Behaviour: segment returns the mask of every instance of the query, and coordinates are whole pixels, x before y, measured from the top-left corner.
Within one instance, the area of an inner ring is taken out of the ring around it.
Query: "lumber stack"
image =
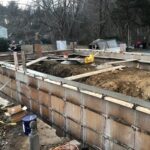
[[[28,108],[24,107],[22,109],[21,105],[17,105],[17,106],[7,108],[7,112],[5,114],[8,118],[9,121],[15,123],[16,123],[22,120],[23,117],[27,114],[26,109]]]

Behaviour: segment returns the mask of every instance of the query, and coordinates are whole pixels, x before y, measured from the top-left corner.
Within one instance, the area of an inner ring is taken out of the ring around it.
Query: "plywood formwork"
[[[149,150],[150,130],[149,124],[150,120],[150,115],[146,113],[141,112],[135,108],[138,106],[149,109],[150,111],[150,103],[145,101],[134,98],[117,93],[101,89],[60,78],[55,77],[34,71],[28,69],[26,74],[20,70],[16,71],[9,67],[4,66],[0,68],[0,86],[4,84],[6,81],[11,79],[11,83],[7,85],[5,89],[2,90],[2,92],[9,96],[14,98],[18,102],[28,106],[31,110],[45,119],[49,122],[57,126],[67,134],[71,135],[80,140],[85,144],[87,144],[93,147],[99,147],[103,149],[113,150],[120,149],[128,149]],[[131,108],[121,104],[116,100],[120,100],[125,102],[131,104]],[[110,97],[116,101],[111,101],[111,99],[108,101],[106,97]]]

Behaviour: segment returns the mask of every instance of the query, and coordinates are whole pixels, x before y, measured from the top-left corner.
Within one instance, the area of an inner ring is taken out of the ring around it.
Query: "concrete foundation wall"
[[[79,54],[84,55],[82,54],[88,55],[92,52],[96,53],[96,57],[99,57],[113,59],[134,59],[141,60],[145,61],[150,62],[150,53],[136,53],[128,52],[120,53],[106,52],[99,50],[94,50],[86,49],[88,50],[80,49],[76,49],[75,52]]]
[[[84,143],[89,145],[93,147],[97,146],[103,149],[108,150],[124,150],[128,149],[143,150],[149,150],[150,146],[150,114],[150,103],[140,100],[112,92],[107,91],[89,86],[70,81],[39,73],[29,70],[27,75],[21,71],[17,71],[4,67],[0,67],[0,87],[4,84],[11,79],[11,82],[1,91],[20,103],[27,106],[34,112],[61,129],[66,133],[80,140]],[[120,100],[121,104],[114,101],[107,100],[111,97]],[[144,113],[142,109],[139,112],[137,105],[146,110]]]

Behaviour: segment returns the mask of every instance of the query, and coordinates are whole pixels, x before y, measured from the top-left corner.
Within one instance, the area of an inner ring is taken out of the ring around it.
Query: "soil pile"
[[[147,100],[150,100],[150,72],[142,70],[131,68],[127,68],[122,71],[119,71],[117,70],[113,72],[109,72],[93,76],[90,77],[82,80],[81,82],[91,85],[103,88],[109,90],[125,94],[130,96],[137,97]]]
[[[58,77],[62,77],[62,78],[71,76],[80,74],[96,70],[94,69],[95,68],[89,65],[69,65],[61,64],[57,62],[53,61],[44,61],[42,62],[41,62],[37,64],[31,66],[30,69],[31,69],[44,73],[56,76]]]

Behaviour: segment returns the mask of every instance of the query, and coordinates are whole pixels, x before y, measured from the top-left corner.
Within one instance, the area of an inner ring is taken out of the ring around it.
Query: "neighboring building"
[[[0,26],[0,38],[6,38],[7,40],[8,36],[7,28]]]

